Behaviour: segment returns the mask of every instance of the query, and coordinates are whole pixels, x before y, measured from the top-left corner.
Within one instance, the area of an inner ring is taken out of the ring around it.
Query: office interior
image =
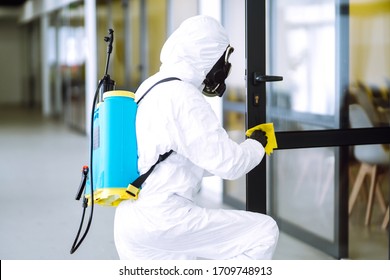
[[[245,140],[247,89],[246,5],[249,0],[61,0],[0,1],[0,259],[118,259],[113,240],[112,226],[115,209],[96,209],[94,225],[78,255],[70,255],[69,250],[79,223],[81,208],[74,198],[81,174],[81,168],[88,160],[90,118],[93,96],[99,80],[104,74],[107,55],[105,37],[109,28],[114,29],[115,39],[108,72],[116,83],[116,89],[135,91],[140,83],[160,68],[159,52],[165,40],[185,18],[199,14],[207,14],[218,19],[226,29],[235,50],[231,57],[232,71],[227,81],[227,90],[223,98],[208,98],[231,138],[238,142]],[[389,259],[390,105],[390,0],[263,0],[266,10],[266,71],[284,76],[282,82],[267,84],[266,102],[267,118],[281,134],[311,131],[330,137],[338,130],[345,132],[345,138],[353,138],[353,131],[363,131],[368,135],[362,144],[333,146],[305,147],[290,149],[277,149],[265,159],[267,163],[267,213],[279,221],[281,235],[274,259],[339,259],[374,260]],[[230,182],[212,176],[204,180],[198,199],[202,206],[246,210],[246,176]],[[327,243],[345,250],[342,255],[326,251]],[[339,239],[340,228],[346,238]]]

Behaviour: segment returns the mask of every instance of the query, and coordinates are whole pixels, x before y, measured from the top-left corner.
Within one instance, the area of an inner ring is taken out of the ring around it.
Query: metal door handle
[[[254,72],[254,76],[253,74],[254,80],[254,85],[256,85],[263,82],[271,82],[282,81],[283,79],[283,77],[281,76],[263,75],[259,74],[258,72]]]

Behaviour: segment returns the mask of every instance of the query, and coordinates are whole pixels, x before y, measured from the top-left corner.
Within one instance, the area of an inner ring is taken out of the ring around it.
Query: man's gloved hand
[[[253,127],[247,130],[245,134],[249,139],[253,139],[259,141],[263,146],[267,155],[270,155],[273,151],[274,149],[278,148],[274,130],[273,123],[264,123]]]
[[[266,147],[268,141],[268,137],[267,137],[265,132],[261,130],[256,130],[251,134],[252,135],[248,138],[256,140],[262,144],[264,148],[265,147]]]

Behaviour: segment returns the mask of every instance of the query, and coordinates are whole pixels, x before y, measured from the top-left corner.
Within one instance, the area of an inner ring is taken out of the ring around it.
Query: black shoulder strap
[[[156,83],[144,93],[144,94],[137,102],[137,104],[151,91],[154,87],[161,83],[162,83],[175,80],[180,80],[179,78],[173,77],[168,77],[170,78],[166,78],[161,80]]]
[[[150,169],[145,173],[141,175],[133,182],[130,184],[140,189],[142,185],[148,177],[152,172],[157,164],[165,160],[173,151],[174,150],[169,150],[171,151],[167,152],[162,155],[160,155],[156,163],[150,167]],[[138,100],[137,105],[154,87],[161,83],[176,80],[181,80],[178,78],[174,77],[170,77],[161,80],[156,83],[150,88],[146,91],[144,95]]]
[[[156,163],[145,173],[141,175],[133,182],[130,184],[140,189],[142,185],[148,177],[152,172],[157,164],[165,160],[173,151],[174,150],[171,150],[162,155],[160,155]]]

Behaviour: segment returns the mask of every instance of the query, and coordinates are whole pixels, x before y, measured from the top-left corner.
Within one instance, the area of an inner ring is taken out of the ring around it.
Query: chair
[[[379,144],[374,144],[372,145],[358,145],[353,148],[354,155],[357,161],[360,163],[360,167],[354,183],[352,189],[349,199],[349,215],[352,211],[359,193],[363,185],[364,180],[367,175],[371,177],[369,189],[369,193],[366,210],[365,221],[366,226],[370,224],[373,204],[375,195],[377,199],[381,210],[384,214],[387,207],[380,187],[378,178],[381,171],[388,169],[390,159],[390,155],[389,151],[385,149],[383,145]],[[367,115],[361,106],[356,104],[349,105],[350,124],[352,128],[371,127],[373,126]]]
[[[380,101],[378,101],[378,96],[383,97],[380,93],[375,94],[374,92],[379,90],[373,89],[363,83],[359,82],[358,81],[358,85],[350,87],[349,91],[351,95],[356,99],[357,103],[361,105],[374,127],[375,126],[388,126],[390,121],[389,100],[385,98],[380,98]]]
[[[384,219],[382,225],[382,229],[386,229],[389,224],[389,218],[390,212],[389,208],[390,210],[389,206],[388,206]]]

